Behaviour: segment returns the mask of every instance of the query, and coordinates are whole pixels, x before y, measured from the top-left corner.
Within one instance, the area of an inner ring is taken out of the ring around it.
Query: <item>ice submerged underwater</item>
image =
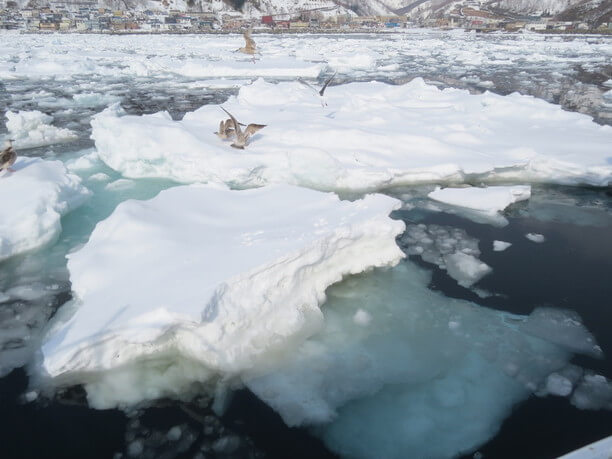
[[[275,410],[288,426],[305,426],[341,457],[449,457],[472,451],[495,435],[514,405],[533,394],[567,396],[579,408],[610,408],[612,387],[604,377],[569,363],[575,353],[601,358],[601,350],[576,313],[542,306],[528,315],[510,314],[445,296],[428,288],[431,274],[405,256],[414,254],[444,270],[467,290],[493,269],[480,261],[478,243],[456,229],[406,223],[389,215],[406,203],[374,191],[431,182],[446,186],[431,192],[428,199],[469,218],[501,227],[508,223],[502,213],[511,204],[531,198],[530,182],[610,186],[612,128],[596,124],[588,117],[527,96],[472,95],[462,90],[440,90],[418,78],[400,87],[377,83],[354,83],[327,88],[325,104],[300,82],[270,83],[260,79],[244,87],[224,105],[233,127],[212,133],[226,116],[217,105],[204,106],[175,122],[167,113],[129,116],[115,103],[91,120],[95,150],[66,162],[18,157],[13,172],[0,172],[0,193],[15,196],[8,208],[0,209],[0,259],[8,259],[47,246],[60,237],[62,216],[91,200],[111,194],[118,203],[67,256],[73,299],[62,306],[47,329],[32,367],[36,391],[82,384],[91,408],[130,408],[165,398],[187,400],[203,392],[220,394],[244,386]],[[35,145],[44,135],[27,135],[28,120],[43,126],[50,118],[11,113],[12,136],[23,145]],[[116,197],[150,179],[169,181],[147,200]],[[233,150],[221,135],[243,134],[238,120],[261,122],[240,145],[247,150]],[[21,291],[0,292],[0,304],[23,295]],[[511,244],[496,240],[495,250],[505,250]],[[109,169],[123,177],[110,183]],[[25,361],[3,363],[4,370]],[[59,140],[71,133],[54,132]],[[489,186],[469,187],[475,181]],[[350,192],[353,200],[339,199]]]

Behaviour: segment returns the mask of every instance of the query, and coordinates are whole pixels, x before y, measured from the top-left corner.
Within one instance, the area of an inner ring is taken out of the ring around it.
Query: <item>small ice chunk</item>
[[[512,245],[511,243],[497,240],[496,240],[494,241],[493,242],[493,250],[496,251],[503,251],[510,247]]]
[[[564,397],[569,395],[573,391],[573,386],[570,380],[563,376],[557,373],[552,373],[547,377],[546,384],[546,388],[547,392],[553,395],[563,396]]]
[[[492,268],[485,263],[473,256],[462,252],[458,252],[444,256],[444,260],[448,274],[457,281],[459,285],[468,288],[478,281],[487,274],[491,272]]]
[[[360,309],[354,314],[353,319],[353,321],[357,324],[363,326],[367,326],[371,322],[372,318],[370,314],[366,311],[362,309]]]
[[[174,426],[167,432],[166,436],[169,441],[176,441],[180,439],[182,434],[182,430],[180,426]]]
[[[541,234],[535,233],[528,233],[524,236],[528,239],[532,241],[537,243],[541,243],[545,241],[545,237]]]
[[[102,182],[104,181],[108,181],[110,178],[107,174],[103,173],[95,173],[89,177],[89,180]]]
[[[30,391],[24,394],[24,398],[26,401],[26,402],[30,403],[34,401],[38,398],[38,392],[36,391]]]
[[[587,374],[582,381],[578,384],[571,399],[571,403],[579,409],[607,409],[612,410],[612,382],[602,375],[594,374]]]
[[[134,441],[129,444],[127,452],[129,456],[134,457],[140,457],[144,449],[144,444],[143,440],[139,439]]]
[[[125,179],[119,179],[110,183],[105,186],[105,189],[111,191],[118,191],[128,189],[134,186],[134,182],[133,180]]]

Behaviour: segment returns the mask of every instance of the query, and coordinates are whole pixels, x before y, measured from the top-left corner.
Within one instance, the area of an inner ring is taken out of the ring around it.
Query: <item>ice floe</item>
[[[68,172],[61,161],[46,161],[36,158],[19,157],[12,167],[16,172],[4,171],[0,173],[0,193],[3,197],[3,203],[0,207],[0,261],[15,255],[38,248],[54,240],[62,230],[60,220],[63,215],[83,203],[90,193],[82,184],[78,177]]]
[[[515,186],[492,186],[486,187],[442,188],[438,187],[432,192],[428,194],[431,199],[451,205],[466,209],[469,211],[461,214],[469,218],[473,217],[472,212],[476,212],[477,216],[476,220],[481,221],[490,218],[496,223],[501,225],[507,224],[507,220],[502,216],[499,213],[515,202],[526,200],[530,198],[531,194],[531,186],[517,185]]]
[[[327,107],[323,108],[310,89],[296,82],[272,84],[261,79],[241,88],[237,97],[232,97],[224,105],[239,121],[266,124],[266,128],[255,135],[245,151],[235,151],[213,134],[224,114],[218,106],[208,105],[188,114],[180,121],[173,121],[167,113],[138,116],[124,115],[116,105],[92,119],[92,135],[101,159],[126,177],[161,177],[183,182],[222,182],[236,188],[259,186],[271,183],[295,184],[323,190],[370,190],[422,182],[455,182],[469,179],[490,182],[513,180],[606,186],[612,179],[609,145],[612,140],[612,127],[596,125],[589,117],[564,111],[559,107],[531,97],[514,94],[505,97],[493,94],[471,95],[466,91],[452,89],[440,90],[418,78],[405,85],[395,86],[375,82],[346,84],[329,88],[326,92]],[[529,188],[513,188],[508,191],[500,188],[504,202],[527,198]],[[499,207],[501,201],[492,198],[490,190],[486,209]]]
[[[56,127],[50,124],[54,118],[39,111],[24,111],[14,112],[8,111],[5,115],[7,119],[6,125],[9,132],[9,136],[13,139],[15,148],[32,148],[37,147],[70,141],[76,139],[77,135],[69,129],[61,128]]]
[[[76,303],[72,307],[76,311],[64,324],[60,318],[43,346],[45,371],[60,381],[86,384],[91,405],[100,408],[170,395],[179,396],[195,383],[204,383],[216,374],[229,375],[261,370],[323,326],[320,304],[325,300],[325,288],[345,276],[378,266],[394,265],[404,256],[394,240],[404,229],[404,223],[387,215],[401,203],[384,195],[369,195],[355,202],[342,201],[335,195],[284,185],[241,191],[198,185],[169,188],[150,201],[126,201],[120,204],[109,218],[99,223],[85,246],[69,256],[68,266]],[[68,316],[73,309],[64,306],[64,315]]]
[[[280,414],[288,425],[310,425],[331,449],[345,457],[367,458],[418,457],[453,457],[472,450],[494,435],[514,404],[526,398],[546,382],[551,374],[566,367],[573,349],[589,349],[591,337],[579,322],[573,324],[585,334],[575,333],[565,344],[545,340],[546,331],[536,337],[538,325],[563,334],[564,321],[558,321],[563,312],[537,311],[537,319],[490,310],[465,301],[449,299],[427,288],[429,277],[423,270],[408,262],[402,262],[393,269],[350,278],[328,290],[328,299],[323,310],[327,327],[305,341],[287,362],[267,374],[246,381],[247,386]],[[358,310],[371,314],[371,327],[361,327],[353,321]],[[524,333],[523,326],[530,322],[530,333]]]

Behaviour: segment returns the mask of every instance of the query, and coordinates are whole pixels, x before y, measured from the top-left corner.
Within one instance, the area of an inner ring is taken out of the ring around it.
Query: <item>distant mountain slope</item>
[[[315,12],[322,17],[348,14],[369,15],[383,15],[406,14],[415,20],[446,17],[450,14],[462,15],[463,10],[482,11],[484,15],[490,13],[498,17],[537,15],[555,16],[558,20],[585,21],[597,25],[612,20],[612,0],[90,0],[100,7],[125,10],[200,11],[238,13],[248,17],[259,17],[263,15],[298,14],[302,12]],[[28,6],[37,7],[49,5],[49,0],[0,0],[0,7],[6,7],[8,3],[15,4],[21,8]],[[85,0],[51,0],[56,4],[64,4],[76,7]]]

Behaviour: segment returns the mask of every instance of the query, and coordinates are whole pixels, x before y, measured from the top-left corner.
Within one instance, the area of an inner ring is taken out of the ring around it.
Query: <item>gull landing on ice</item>
[[[232,147],[240,149],[244,149],[250,136],[267,126],[265,125],[251,123],[249,123],[243,133],[241,128],[241,124],[235,119],[233,115],[228,112],[224,107],[220,107],[223,111],[229,115],[231,120],[226,120],[231,122],[233,126],[233,130],[236,137],[234,143],[231,144]]]
[[[299,82],[313,90],[317,94],[318,94],[321,100],[321,104],[323,107],[327,105],[324,98],[324,94],[327,87],[333,79],[336,76],[337,72],[334,72],[334,74],[326,80],[321,88],[322,89],[317,89],[312,85],[304,80],[300,77],[298,79]]]
[[[11,172],[15,172],[11,167],[15,162],[17,158],[17,155],[12,146],[13,139],[8,139],[6,142],[7,145],[5,147],[0,153],[0,171],[7,170]]]

